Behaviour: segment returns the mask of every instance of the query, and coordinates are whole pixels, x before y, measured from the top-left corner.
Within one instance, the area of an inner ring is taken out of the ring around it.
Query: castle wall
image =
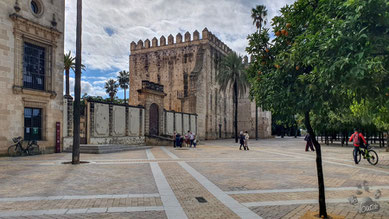
[[[166,39],[163,35],[159,41],[155,38],[151,42],[148,40],[131,43],[130,67],[130,105],[140,105],[138,90],[141,89],[142,80],[147,80],[156,83],[164,85],[164,92],[167,94],[164,100],[164,108],[169,111],[183,112],[188,113],[196,113],[198,116],[198,131],[197,135],[201,138],[214,139],[221,137],[223,138],[232,136],[232,117],[226,115],[232,111],[232,95],[225,95],[220,92],[218,84],[216,82],[216,75],[219,69],[219,64],[222,57],[233,50],[230,49],[210,32],[204,28],[201,39],[199,32],[195,31],[192,38],[191,34],[187,32],[183,39],[181,34],[177,34],[175,38],[170,34],[166,43]],[[185,128],[190,129],[188,122]],[[179,130],[185,132],[188,130]]]
[[[62,129],[63,95],[63,63],[64,41],[64,12],[65,8],[64,1],[41,0],[37,1],[42,6],[36,15],[31,9],[30,1],[19,1],[20,12],[15,11],[15,0],[0,0],[0,91],[1,95],[0,108],[0,154],[6,154],[8,146],[12,144],[12,137],[22,136],[24,138],[25,132],[35,132],[39,128],[33,127],[25,127],[25,108],[33,108],[41,110],[41,125],[39,129],[41,132],[41,136],[38,141],[40,148],[43,152],[53,152],[55,145],[55,134],[56,122],[61,122]],[[45,72],[44,87],[42,90],[30,89],[23,84],[25,79],[23,74],[24,56],[24,43],[29,43],[44,48],[45,54],[44,60]],[[56,19],[56,23],[53,23],[53,15]]]
[[[169,111],[183,112],[197,114],[197,122],[198,126],[197,135],[202,139],[230,138],[234,136],[233,121],[234,117],[233,98],[233,93],[231,88],[221,92],[218,84],[216,80],[216,76],[220,69],[220,62],[222,58],[233,51],[205,28],[202,32],[201,39],[198,31],[193,32],[193,38],[188,31],[183,38],[181,34],[177,34],[175,38],[170,34],[167,39],[163,36],[159,39],[153,38],[151,42],[148,40],[143,41],[139,40],[138,43],[132,42],[130,46],[131,50],[130,61],[130,105],[136,105],[140,104],[138,89],[141,89],[143,80],[150,81],[164,86],[164,92],[167,94],[164,99],[164,108]],[[250,108],[250,103],[247,93],[244,98],[245,102],[245,109],[241,109],[241,119],[240,126],[252,128],[252,110],[256,110]],[[179,133],[188,131],[179,129]]]

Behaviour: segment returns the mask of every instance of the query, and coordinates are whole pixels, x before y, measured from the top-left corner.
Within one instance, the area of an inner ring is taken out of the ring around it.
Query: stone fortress
[[[173,35],[169,35],[167,39],[163,36],[158,39],[154,37],[150,43],[148,39],[144,41],[132,42],[130,46],[130,105],[141,105],[141,100],[139,96],[144,81],[163,85],[165,94],[163,101],[163,108],[167,111],[197,114],[197,134],[200,139],[208,139],[229,138],[234,135],[233,122],[234,109],[233,104],[233,93],[231,89],[224,92],[220,92],[216,77],[220,69],[221,58],[233,51],[206,28],[202,32],[202,38],[197,30],[193,34],[193,39],[189,32],[185,33],[184,38],[179,32],[174,39]],[[250,101],[247,92],[244,96],[239,98],[238,125],[238,130],[247,130],[252,138],[258,137],[266,138],[271,136],[271,113],[263,111]]]

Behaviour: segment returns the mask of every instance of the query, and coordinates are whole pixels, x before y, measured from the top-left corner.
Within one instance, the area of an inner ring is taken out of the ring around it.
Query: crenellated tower
[[[179,33],[174,37],[171,33],[168,37],[162,36],[158,40],[155,36],[150,44],[149,38],[144,41],[140,40],[136,43],[132,42],[130,46],[130,105],[139,105],[138,92],[141,88],[143,79],[144,80],[164,85],[164,91],[166,95],[164,99],[164,106],[165,110],[178,112],[195,113],[198,115],[198,135],[202,138],[210,139],[231,137],[233,132],[233,104],[232,91],[220,92],[216,77],[220,69],[220,63],[222,58],[232,51],[229,47],[209,31],[206,27],[200,34],[197,30],[192,33],[187,32],[183,35]]]

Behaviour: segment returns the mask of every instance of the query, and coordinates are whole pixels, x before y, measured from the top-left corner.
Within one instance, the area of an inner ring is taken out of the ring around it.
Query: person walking
[[[197,145],[197,141],[195,133],[193,133],[193,145],[195,149]]]
[[[176,146],[177,147],[183,148],[182,147],[182,138],[180,134],[178,133],[177,132],[175,140]]]
[[[350,137],[349,142],[353,141],[354,149],[353,153],[354,159],[355,164],[358,164],[357,156],[357,152],[360,152],[360,147],[365,148],[364,144],[368,144],[367,143],[362,133],[358,132],[358,131],[356,128],[355,131]]]
[[[176,146],[176,135],[177,135],[176,131],[174,131],[173,136],[173,143],[174,149]]]
[[[185,136],[185,141],[186,147],[188,147],[190,142],[190,132],[189,130]]]
[[[240,137],[239,135],[240,145],[239,150],[242,150],[242,145],[245,150],[245,148],[244,144],[245,136],[243,132],[244,131],[240,131]]]
[[[249,136],[248,131],[245,131],[244,137],[245,135],[244,144],[244,150],[249,150],[248,144]]]
[[[190,146],[191,148],[193,144],[194,146],[194,141],[195,137],[193,133],[191,131],[189,134]]]
[[[309,147],[311,151],[315,151],[313,147],[313,144],[311,136],[309,134],[308,132],[304,139],[306,142],[306,147],[305,151],[307,152],[310,150],[308,149]]]

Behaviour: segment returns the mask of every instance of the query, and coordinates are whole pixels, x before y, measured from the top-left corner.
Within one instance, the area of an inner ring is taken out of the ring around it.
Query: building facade
[[[166,95],[163,102],[164,109],[168,111],[191,113],[198,115],[197,122],[198,129],[197,134],[201,139],[207,139],[228,138],[233,136],[233,94],[231,89],[221,93],[216,79],[220,67],[221,59],[233,50],[231,49],[205,28],[202,32],[202,38],[197,30],[191,35],[188,31],[183,37],[180,33],[174,37],[170,34],[167,39],[163,36],[159,39],[153,38],[151,42],[147,38],[144,42],[140,39],[138,43],[132,42],[130,46],[130,105],[137,105],[141,103],[139,96],[139,91],[142,86],[142,81],[149,81],[154,83],[163,85]],[[250,107],[240,107],[238,112],[242,121],[238,123],[240,129],[250,131],[250,134],[255,136],[252,119],[247,117],[252,115],[252,107],[247,95],[241,99],[243,105],[248,103]],[[257,124],[267,125],[261,128],[262,132],[258,132],[259,137],[269,137],[271,134],[271,114],[259,111],[261,119],[267,120],[265,122],[261,121]]]
[[[1,95],[0,108],[0,154],[6,154],[8,146],[12,144],[12,137],[21,136],[26,140],[37,140],[42,152],[53,152],[56,142],[56,123],[60,122],[62,127],[63,97],[63,68],[64,46],[64,1],[48,0],[1,0],[0,5],[0,91]]]

